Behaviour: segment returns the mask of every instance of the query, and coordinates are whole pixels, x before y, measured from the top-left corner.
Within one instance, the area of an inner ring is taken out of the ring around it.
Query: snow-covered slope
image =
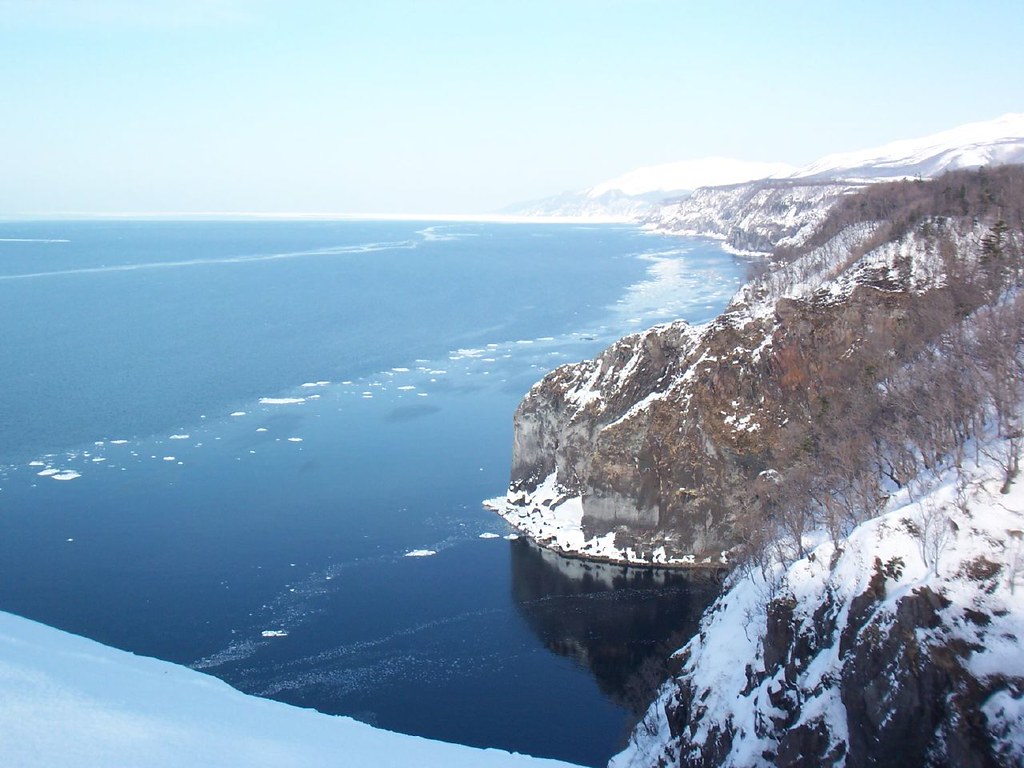
[[[927,492],[912,501],[905,493],[894,499],[886,513],[862,524],[840,542],[807,539],[809,554],[786,567],[780,563],[736,577],[731,588],[706,613],[699,634],[677,654],[683,671],[665,686],[634,733],[628,749],[611,761],[612,768],[635,768],[664,765],[751,768],[785,765],[845,766],[890,765],[1024,766],[1024,483],[1016,482],[1007,494],[1000,493],[1003,474],[991,456],[1006,447],[991,442],[979,451],[980,462],[966,467],[959,483],[955,470],[933,478]]]
[[[383,731],[347,718],[330,716],[243,694],[216,679],[170,663],[136,656],[5,613],[0,613],[0,763],[21,768],[65,766],[108,768],[115,766],[182,768],[195,766],[296,767],[435,766],[439,768],[511,768],[515,766],[557,766],[565,763],[440,742]]]
[[[971,123],[924,137],[897,141],[875,148],[845,153],[831,154],[791,174],[777,174],[781,177],[810,180],[835,179],[871,181],[919,176],[928,179],[949,170],[1024,162],[1024,113],[1011,113],[990,121]]]
[[[669,198],[683,196],[700,187],[732,184],[774,176],[783,176],[794,171],[793,167],[783,163],[751,162],[727,158],[711,157],[642,167],[583,190],[569,192],[535,201],[512,206],[506,212],[524,215],[547,216],[573,216],[586,218],[629,221],[650,212],[657,203]]]

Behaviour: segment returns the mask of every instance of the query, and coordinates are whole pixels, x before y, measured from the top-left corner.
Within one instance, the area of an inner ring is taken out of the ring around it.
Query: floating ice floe
[[[122,439],[116,439],[110,441],[110,444],[115,445],[124,445],[128,443],[128,440]]]
[[[79,472],[72,470],[65,470],[52,475],[52,479],[62,481],[68,481],[76,479],[81,476]]]
[[[235,411],[230,414],[230,416],[235,417],[245,416],[247,412],[243,411]]]
[[[495,539],[500,538],[500,535],[492,532],[486,532],[479,534],[478,538],[483,539]]]
[[[269,405],[281,405],[300,404],[305,402],[307,398],[299,397],[271,398],[270,397],[262,397],[258,400],[260,404]]]
[[[436,551],[428,549],[416,549],[405,553],[403,557],[426,557],[436,555]]]
[[[406,373],[410,371],[410,369],[406,367],[394,367],[390,370],[397,373]]]
[[[263,630],[261,633],[262,637],[267,638],[271,638],[284,637],[288,636],[288,632],[284,630]]]
[[[162,461],[169,462],[176,461],[176,457],[174,456],[164,456]]]
[[[303,438],[299,437],[290,437],[286,439],[290,442],[296,443],[303,442]]]
[[[174,440],[182,440],[191,438],[189,434],[173,434],[169,436],[169,439]]]
[[[41,471],[37,472],[37,475],[41,477],[48,477],[56,475],[61,471],[56,469],[48,468]]]
[[[397,388],[400,391],[409,391],[414,390],[417,388],[415,386],[411,385],[404,385]]]
[[[504,537],[505,540],[511,541],[515,541],[519,539],[520,538],[519,534],[514,533],[510,533],[505,536]]]
[[[45,462],[40,461],[36,460],[37,461],[30,461],[28,465],[32,467],[45,466]]]
[[[304,384],[300,385],[305,388],[323,387],[329,385],[330,382],[326,380],[318,380],[320,381],[302,383]]]

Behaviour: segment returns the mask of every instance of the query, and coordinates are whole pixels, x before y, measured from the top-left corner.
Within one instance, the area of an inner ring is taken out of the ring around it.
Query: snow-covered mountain
[[[911,177],[929,178],[950,170],[1024,162],[1024,113],[1009,113],[993,120],[968,124],[920,138],[901,140],[870,149],[828,155],[792,173],[777,176],[793,179],[822,180],[874,181]]]
[[[346,717],[337,717],[243,694],[215,678],[172,664],[127,653],[0,611],[0,753],[3,765],[23,768],[132,766],[136,768],[181,768],[185,766],[245,766],[249,768],[296,768],[300,766],[433,766],[437,768],[564,766],[568,764],[490,749],[480,749],[384,731]]]
[[[646,228],[657,232],[718,238],[735,250],[769,253],[778,245],[798,245],[811,233],[838,199],[871,183],[910,178],[931,178],[952,170],[1019,163],[1024,163],[1024,114],[1008,114],[994,120],[969,124],[921,138],[897,141],[881,147],[854,152],[830,155],[787,175],[740,184],[703,187],[684,200],[667,201],[641,219]]]
[[[684,196],[701,187],[731,184],[792,173],[794,167],[783,163],[752,162],[720,157],[710,157],[638,168],[588,188],[511,206],[505,213],[539,216],[569,216],[595,219],[628,221],[650,212],[655,205],[667,199]]]

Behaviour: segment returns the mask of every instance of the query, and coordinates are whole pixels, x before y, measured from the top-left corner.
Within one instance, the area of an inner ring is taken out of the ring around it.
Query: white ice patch
[[[303,442],[303,438],[299,437],[290,437],[286,439],[290,442],[296,443]]]
[[[190,438],[190,434],[173,434],[169,436],[169,439],[174,440],[184,440]]]
[[[487,532],[479,534],[478,538],[483,539],[495,539],[500,538],[499,534],[491,532]]]
[[[69,481],[81,477],[79,472],[72,470],[64,470],[52,475],[52,479],[62,481]]]
[[[431,556],[436,555],[436,550],[426,549],[415,549],[417,550],[412,550],[405,553],[403,557],[427,557]]]
[[[36,473],[39,477],[50,477],[58,474],[61,471],[53,468],[48,468],[43,470]]]
[[[110,444],[115,445],[124,445],[128,443],[128,440],[122,439],[116,439],[110,441]]]
[[[283,405],[300,404],[305,402],[307,398],[299,397],[271,398],[272,397],[261,397],[258,403],[265,405]]]
[[[245,411],[235,411],[230,414],[231,417],[239,417],[247,415]]]
[[[286,637],[288,636],[288,632],[284,630],[263,630],[260,635],[265,638],[275,638]]]

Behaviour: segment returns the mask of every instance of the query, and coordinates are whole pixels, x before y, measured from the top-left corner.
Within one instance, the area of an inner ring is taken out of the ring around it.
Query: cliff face
[[[1020,475],[1024,435],[1024,168],[953,174],[935,181],[887,185],[836,199],[814,232],[776,253],[782,261],[740,292],[725,313],[707,325],[668,324],[621,340],[595,360],[562,367],[534,386],[517,411],[513,475],[507,497],[492,503],[507,520],[550,549],[587,558],[654,564],[734,566],[728,591],[705,614],[699,634],[674,656],[676,668],[613,768],[657,766],[1018,766],[1024,764],[1024,498]]]
[[[723,240],[731,248],[745,252],[771,253],[777,245],[792,245],[801,243],[813,232],[827,214],[830,207],[840,197],[864,185],[837,181],[826,182],[779,180],[766,180],[730,186],[701,188],[683,201],[666,203],[640,221],[647,228],[661,233],[711,237]]]
[[[913,234],[856,256],[875,233],[873,225],[849,226],[825,245],[747,287],[724,314],[706,326],[694,327],[679,321],[624,338],[594,360],[560,367],[532,388],[516,412],[512,476],[507,499],[495,505],[507,520],[545,545],[562,552],[618,561],[720,566],[745,534],[742,521],[763,502],[775,476],[792,462],[793,445],[806,437],[804,426],[813,415],[813,398],[844,386],[844,356],[859,369],[874,366],[879,376],[908,342],[901,330],[907,319],[942,291],[943,267],[931,245]],[[961,241],[967,234],[950,230]]]
[[[557,368],[531,389],[516,412],[512,475],[507,497],[490,502],[505,519],[541,544],[562,553],[619,562],[723,567],[741,549],[764,545],[780,528],[797,537],[804,527],[822,524],[835,532],[877,512],[885,498],[884,481],[902,485],[918,459],[908,454],[946,451],[939,433],[956,436],[965,429],[955,412],[942,425],[920,424],[922,436],[911,451],[887,411],[898,414],[910,429],[914,410],[937,398],[906,381],[894,391],[890,381],[974,310],[992,300],[1024,270],[1017,237],[1000,217],[1024,199],[1024,173],[1011,170],[884,186],[837,200],[805,246],[786,250],[788,259],[743,288],[723,314],[702,327],[673,322],[620,340],[596,359]],[[963,374],[946,370],[954,400],[982,396],[960,391]],[[921,376],[936,375],[923,360]]]

